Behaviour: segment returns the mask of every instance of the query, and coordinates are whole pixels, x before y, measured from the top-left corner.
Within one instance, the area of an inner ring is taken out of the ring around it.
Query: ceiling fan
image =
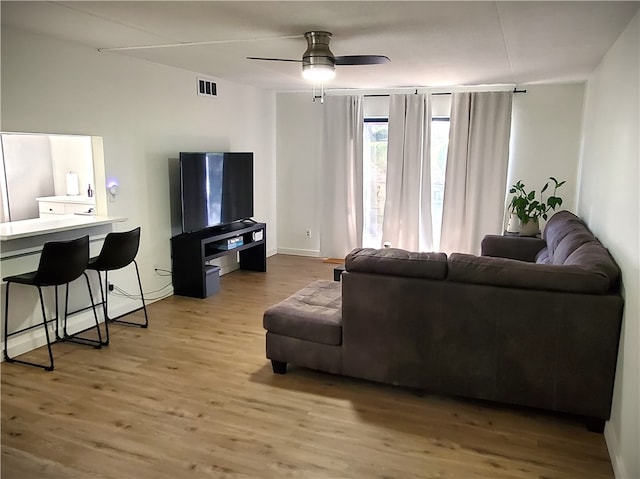
[[[358,55],[336,56],[330,50],[329,45],[332,35],[330,32],[322,31],[308,31],[304,36],[308,45],[306,51],[304,52],[301,60],[290,59],[255,57],[246,57],[251,60],[273,61],[298,62],[302,63],[302,73],[304,78],[317,82],[323,82],[332,78],[335,76],[335,66],[350,65],[372,65],[389,63],[390,59],[386,56],[382,55]]]

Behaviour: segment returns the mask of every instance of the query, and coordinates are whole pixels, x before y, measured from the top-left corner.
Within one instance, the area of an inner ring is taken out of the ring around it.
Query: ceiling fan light
[[[333,65],[319,64],[314,64],[310,65],[303,65],[303,69],[302,74],[305,79],[315,82],[322,82],[330,80],[335,77],[335,69]]]

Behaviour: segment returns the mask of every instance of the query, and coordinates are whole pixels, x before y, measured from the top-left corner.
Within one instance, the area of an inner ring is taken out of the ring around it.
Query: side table
[[[345,265],[343,264],[340,265],[334,268],[334,281],[338,281],[338,283],[341,279],[341,276],[342,274],[345,270]]]

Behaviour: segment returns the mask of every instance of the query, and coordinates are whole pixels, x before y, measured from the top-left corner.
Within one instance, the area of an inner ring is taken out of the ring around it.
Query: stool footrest
[[[58,339],[59,342],[70,342],[83,345],[92,346],[97,349],[99,349],[105,344],[101,341],[88,338],[78,337],[74,335],[67,335],[69,336],[64,336]]]
[[[143,306],[133,310],[115,317],[107,317],[108,322],[114,322],[133,326],[137,326],[143,328],[148,328],[148,322],[146,312],[146,308],[147,307]],[[145,322],[143,323],[133,322],[120,319],[141,310],[145,310]]]

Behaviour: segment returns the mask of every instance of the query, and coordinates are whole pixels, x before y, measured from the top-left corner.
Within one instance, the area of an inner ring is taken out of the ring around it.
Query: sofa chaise
[[[577,415],[583,418],[591,430],[602,431],[610,411],[623,305],[620,289],[620,270],[608,252],[578,217],[564,210],[550,217],[541,239],[512,236],[486,236],[482,243],[482,255],[408,252],[400,249],[355,249],[347,255],[341,281],[317,281],[264,312],[266,354],[276,373],[285,373],[287,363],[337,374],[425,390],[434,393],[481,399]]]

